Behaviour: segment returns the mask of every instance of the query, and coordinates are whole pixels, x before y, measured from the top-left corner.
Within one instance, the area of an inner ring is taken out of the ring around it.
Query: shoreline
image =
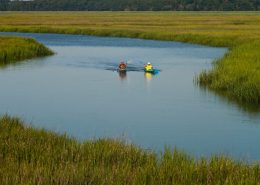
[[[64,134],[58,134],[54,132],[43,129],[36,129],[30,126],[18,118],[10,117],[7,115],[0,117],[0,174],[0,181],[2,185],[13,184],[85,184],[87,183],[94,184],[195,184],[257,184],[260,180],[260,166],[259,162],[252,164],[236,160],[219,155],[208,158],[195,158],[180,151],[167,148],[160,154],[156,154],[151,151],[147,151],[136,146],[127,144],[119,140],[106,139],[88,140],[81,142]]]
[[[30,59],[38,57],[48,56],[54,54],[53,52],[42,44],[38,42],[34,39],[28,38],[24,38],[12,36],[1,36],[0,34],[0,43],[1,41],[0,48],[0,66],[3,67],[10,64],[14,64],[27,59]]]

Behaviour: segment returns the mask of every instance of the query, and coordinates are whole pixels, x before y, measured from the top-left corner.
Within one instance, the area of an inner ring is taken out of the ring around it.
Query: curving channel
[[[238,158],[259,159],[260,153],[260,113],[246,111],[240,107],[212,93],[197,87],[194,83],[194,76],[204,69],[210,68],[214,60],[224,55],[227,49],[223,48],[217,48],[173,42],[156,41],[136,39],[85,36],[75,35],[47,34],[17,33],[1,33],[1,35],[12,35],[35,38],[56,52],[54,56],[34,59],[0,69],[0,103],[0,115],[5,113],[21,117],[36,127],[51,129],[61,133],[66,132],[70,135],[79,139],[85,139],[105,137],[120,138],[145,148],[160,151],[166,146],[178,148],[197,156],[209,156],[213,154],[225,154]],[[147,74],[142,71],[143,65],[148,61],[161,71],[156,75]],[[127,73],[118,73],[116,69],[118,64],[122,60],[127,60],[129,67]]]

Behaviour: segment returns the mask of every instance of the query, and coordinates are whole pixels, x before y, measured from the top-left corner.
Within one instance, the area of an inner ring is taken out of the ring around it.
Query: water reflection
[[[201,91],[201,93],[206,93],[203,95],[207,96],[211,96],[214,95],[217,100],[220,101],[224,104],[226,104],[232,107],[236,107],[237,109],[251,117],[259,117],[260,115],[260,108],[258,104],[256,104],[246,103],[233,98],[226,92],[220,91],[215,91],[210,89],[203,85],[198,84],[194,84],[199,87]]]
[[[121,80],[126,80],[127,74],[127,72],[125,71],[118,71],[119,76]]]
[[[148,72],[145,72],[144,75],[147,83],[150,83],[151,79],[152,81],[153,74]]]
[[[39,68],[45,65],[46,60],[47,61],[55,55],[50,55],[52,56],[46,56],[38,57],[34,59],[28,59],[21,61],[14,61],[10,63],[0,64],[0,70],[5,70],[9,68],[22,69],[22,68],[33,67]]]

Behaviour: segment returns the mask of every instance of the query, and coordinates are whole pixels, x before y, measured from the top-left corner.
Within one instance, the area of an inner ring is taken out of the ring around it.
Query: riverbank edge
[[[259,65],[260,61],[260,40],[242,38],[235,35],[233,36],[203,35],[187,33],[178,34],[172,33],[160,33],[149,31],[140,31],[138,32],[130,30],[101,29],[75,28],[68,27],[64,28],[57,27],[39,26],[35,27],[31,26],[0,26],[0,31],[5,32],[21,32],[44,33],[73,34],[109,37],[120,37],[135,38],[156,40],[169,41],[176,41],[195,44],[199,44],[216,47],[226,47],[230,49],[224,56],[215,62],[211,70],[206,71],[202,71],[200,75],[196,76],[196,82],[201,86],[207,87],[223,96],[224,95],[231,100],[236,102],[239,104],[244,103],[253,105],[259,107],[260,105],[260,81],[259,77],[260,73]]]
[[[235,161],[229,158],[222,156],[213,156],[207,159],[203,158],[196,159],[180,151],[167,148],[159,155],[152,151],[148,151],[120,140],[103,139],[91,140],[80,142],[64,134],[62,135],[54,132],[32,127],[27,124],[20,119],[5,115],[0,118],[0,182],[2,185],[9,184],[108,184],[157,184],[155,185],[175,184],[259,184],[260,180],[260,164],[251,164],[244,162]]]
[[[27,59],[31,59],[33,58],[47,56],[52,55],[55,53],[45,46],[34,39],[30,38],[24,38],[12,36],[1,36],[0,34],[0,43],[1,41],[0,48],[0,67],[4,67],[9,64],[13,64]]]

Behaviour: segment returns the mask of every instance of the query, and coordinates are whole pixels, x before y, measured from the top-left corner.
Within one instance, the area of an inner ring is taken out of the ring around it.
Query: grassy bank
[[[154,153],[145,151],[135,146],[125,144],[119,141],[106,139],[81,142],[63,135],[59,135],[49,131],[36,129],[26,126],[23,122],[18,119],[5,116],[0,118],[0,184],[4,185],[15,184],[64,184],[135,184],[153,184],[157,185],[174,184],[209,184],[219,185],[226,184],[260,184],[260,164],[250,165],[241,163],[222,157],[213,157],[210,159],[195,159],[181,152],[166,150],[159,156]]]
[[[103,36],[131,37],[138,38],[180,41],[215,46],[227,47],[230,49],[228,54],[218,61],[215,65],[212,70],[204,72],[197,78],[200,85],[206,86],[237,101],[260,105],[260,14],[257,12],[249,12],[245,13],[241,12],[206,12],[202,13],[196,12],[180,12],[176,13],[172,12],[31,12],[13,13],[12,12],[0,14],[0,31],[7,31],[38,32],[76,34],[83,34]]]
[[[33,39],[29,38],[25,38],[7,37],[1,37],[0,35],[0,64],[1,66],[19,61],[26,59],[30,59],[31,58],[44,56],[53,54],[53,52],[44,46]]]

